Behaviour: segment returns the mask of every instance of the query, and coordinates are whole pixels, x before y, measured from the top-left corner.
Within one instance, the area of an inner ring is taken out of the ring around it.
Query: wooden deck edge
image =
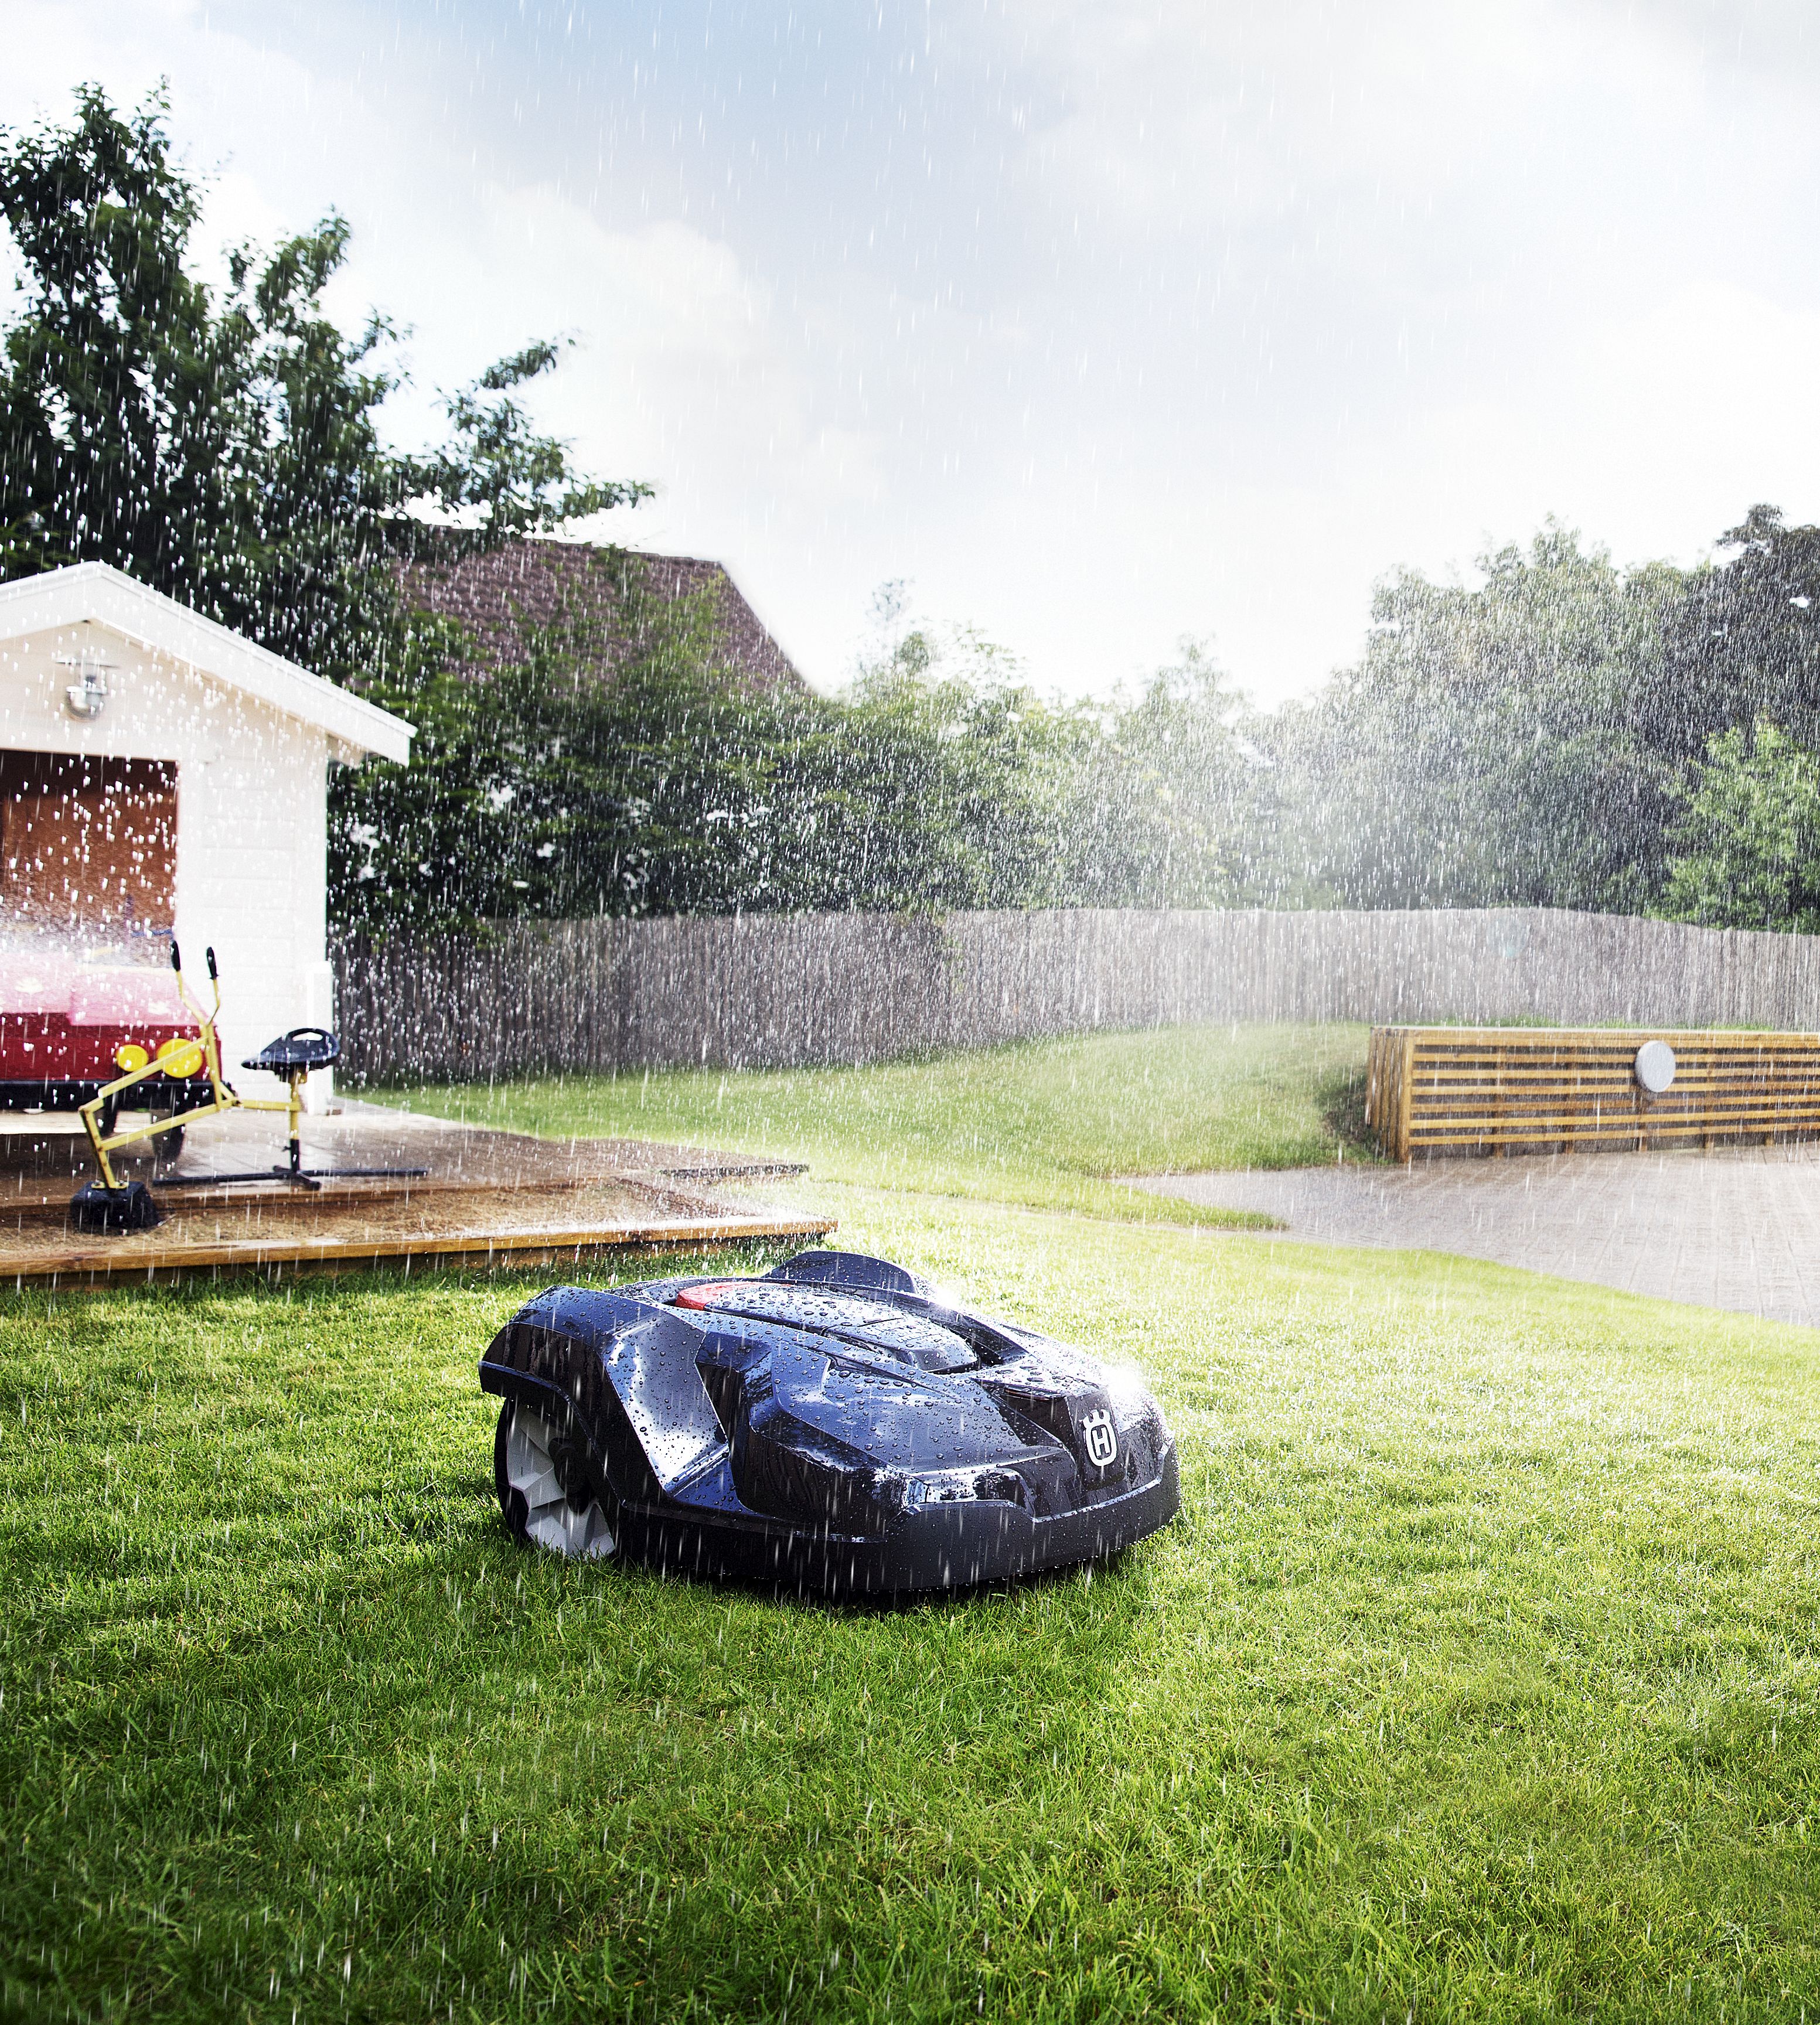
[[[557,1230],[418,1233],[400,1238],[239,1242],[167,1247],[127,1255],[91,1248],[9,1263],[0,1251],[0,1288],[9,1278],[15,1290],[46,1286],[174,1281],[197,1273],[254,1273],[278,1277],[288,1272],[334,1272],[390,1265],[437,1270],[455,1267],[509,1270],[563,1260],[579,1261],[620,1250],[693,1248],[708,1244],[824,1237],[838,1227],[832,1218],[791,1217],[724,1218]]]

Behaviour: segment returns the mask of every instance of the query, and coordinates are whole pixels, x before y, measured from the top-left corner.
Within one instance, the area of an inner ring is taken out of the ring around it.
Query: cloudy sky
[[[1629,559],[1696,559],[1756,499],[1820,519],[1820,31],[1802,1],[1323,0],[9,0],[0,122],[64,112],[72,84],[93,78],[128,101],[167,75],[180,143],[214,178],[208,238],[268,237],[340,206],[357,229],[356,257],[335,302],[351,322],[372,303],[414,327],[410,355],[423,385],[453,384],[531,336],[564,331],[579,339],[542,411],[597,472],[653,480],[660,497],[615,530],[641,546],[721,557],[812,679],[844,678],[881,581],[907,579],[914,612],[1000,641],[1042,685],[1097,691],[1140,675],[1194,634],[1265,700],[1307,689],[1357,651],[1373,580],[1395,564],[1468,574],[1475,553],[1557,514]]]

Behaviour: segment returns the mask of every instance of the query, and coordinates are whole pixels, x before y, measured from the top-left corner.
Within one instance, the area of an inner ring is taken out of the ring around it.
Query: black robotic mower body
[[[1105,1556],[1165,1525],[1179,1507],[1176,1450],[1158,1409],[1138,1382],[1034,1332],[945,1306],[927,1284],[898,1265],[851,1255],[811,1251],[757,1278],[667,1279],[609,1292],[553,1288],[529,1302],[496,1336],[479,1368],[482,1387],[503,1399],[495,1444],[495,1484],[508,1523],[518,1536],[571,1556],[625,1555],[667,1570],[774,1582],[807,1593],[856,1597],[960,1587]]]

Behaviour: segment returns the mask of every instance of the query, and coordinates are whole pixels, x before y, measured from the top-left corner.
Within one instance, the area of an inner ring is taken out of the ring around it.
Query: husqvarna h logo
[[[1110,1413],[1101,1411],[1086,1415],[1081,1425],[1087,1457],[1094,1466],[1104,1468],[1112,1464],[1119,1450],[1116,1433]]]

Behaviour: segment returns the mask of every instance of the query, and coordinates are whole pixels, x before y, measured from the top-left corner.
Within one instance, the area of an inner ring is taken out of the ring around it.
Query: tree
[[[1241,904],[1281,888],[1279,776],[1252,735],[1259,726],[1205,646],[1183,641],[1179,662],[1157,671],[1134,699],[1120,695],[1078,749],[1065,833],[1065,874],[1072,903],[1109,906],[1189,907]]]
[[[199,212],[198,186],[171,155],[162,92],[123,117],[97,86],[78,90],[74,124],[0,134],[0,212],[20,255],[24,306],[0,347],[0,577],[14,577],[82,560],[103,560],[319,674],[360,682],[401,651],[394,564],[426,537],[426,517],[458,518],[462,539],[485,545],[637,497],[645,487],[578,478],[561,443],[535,432],[516,392],[557,363],[557,347],[541,343],[502,361],[445,402],[450,426],[444,442],[420,454],[394,454],[381,443],[378,413],[402,377],[381,362],[393,328],[377,314],[351,340],[322,312],[322,291],[347,259],[351,228],[336,214],[262,258],[245,246],[230,256],[228,286],[217,295],[187,265]]]
[[[1605,553],[1551,522],[1525,550],[1511,546],[1481,557],[1479,587],[1441,586],[1406,570],[1379,588],[1363,661],[1337,676],[1315,704],[1283,712],[1270,741],[1290,777],[1305,882],[1352,904],[1374,906],[1534,905],[1638,910],[1658,891],[1682,755],[1655,733],[1666,662],[1664,633],[1686,592],[1683,574],[1662,564],[1622,572]]]
[[[748,910],[926,910],[1064,902],[1066,797],[1076,725],[1017,685],[936,666],[939,651],[920,636],[870,665],[844,699],[789,688],[756,694],[726,665],[713,597],[653,597],[634,559],[609,554],[596,561],[611,597],[577,597],[555,623],[528,634],[527,660],[476,678],[450,673],[451,643],[420,623],[400,683],[379,695],[421,727],[410,768],[373,766],[340,781],[333,803],[336,918],[370,932],[456,928],[478,918]],[[618,650],[605,681],[603,608],[612,611]]]
[[[1684,792],[1682,811],[1671,832],[1668,872],[1660,910],[1669,917],[1712,926],[1814,932],[1820,930],[1820,758],[1765,720],[1748,731],[1734,726],[1711,740],[1705,761]]]
[[[1820,527],[1788,525],[1777,508],[1759,504],[1719,539],[1723,563],[1692,575],[1667,630],[1666,674],[1651,711],[1651,735],[1659,745],[1698,763],[1716,733],[1767,721],[1803,747],[1820,748]]]
[[[998,908],[1068,905],[1072,788],[1090,727],[1086,715],[1045,702],[1027,682],[1015,658],[971,628],[940,634],[921,625],[863,660],[844,696],[847,718],[822,763],[829,794],[827,813],[848,862],[866,868],[865,880],[917,897],[913,904],[925,907]]]

